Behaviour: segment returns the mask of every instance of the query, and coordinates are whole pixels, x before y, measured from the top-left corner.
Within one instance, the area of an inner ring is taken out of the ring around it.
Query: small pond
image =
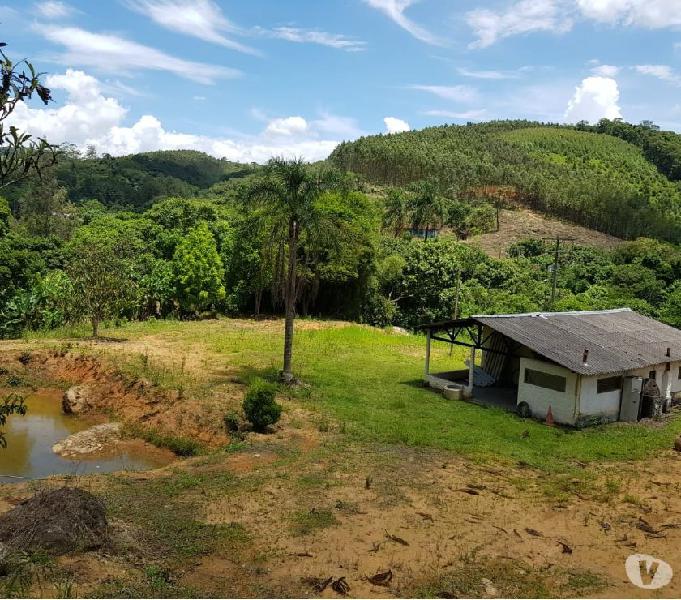
[[[125,442],[112,453],[101,456],[71,459],[56,455],[52,450],[53,445],[74,433],[87,429],[91,424],[72,416],[63,414],[61,407],[62,390],[55,389],[44,389],[24,396],[28,411],[24,416],[10,415],[4,428],[8,448],[0,448],[0,483],[15,483],[27,479],[35,479],[57,474],[78,475],[125,470],[146,470],[156,468],[172,462],[169,453],[150,446],[140,441]],[[8,390],[0,390],[0,398],[6,397]]]

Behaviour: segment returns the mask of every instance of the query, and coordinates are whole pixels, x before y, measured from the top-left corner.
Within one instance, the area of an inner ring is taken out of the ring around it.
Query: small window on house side
[[[549,389],[563,393],[566,389],[566,378],[562,376],[552,374],[541,371],[530,369],[526,369],[524,379],[525,383],[539,387]]]
[[[649,372],[648,380],[649,379],[656,380],[656,372],[657,371],[653,370]]]
[[[678,379],[681,380],[681,366],[679,366]]]
[[[610,377],[597,380],[597,394],[612,392],[621,390],[621,377],[617,376],[618,377]]]

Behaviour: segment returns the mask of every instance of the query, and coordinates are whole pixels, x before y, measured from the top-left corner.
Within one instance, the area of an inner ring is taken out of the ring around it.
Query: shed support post
[[[474,376],[474,372],[476,352],[476,348],[474,345],[470,350],[468,382],[466,392],[469,396],[473,396]]]
[[[431,341],[431,331],[429,328],[426,333],[426,352],[424,372],[424,381],[428,382],[429,373],[430,369],[430,363]]]

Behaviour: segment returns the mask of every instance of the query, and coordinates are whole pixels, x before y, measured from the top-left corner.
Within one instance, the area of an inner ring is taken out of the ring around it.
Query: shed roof
[[[667,362],[681,360],[681,331],[626,308],[617,310],[534,313],[510,315],[476,315],[458,323],[462,325],[474,322],[486,325],[548,359],[577,373],[585,375],[616,373],[649,367]],[[585,349],[589,351],[587,363],[582,362]],[[667,357],[668,347],[671,353]]]

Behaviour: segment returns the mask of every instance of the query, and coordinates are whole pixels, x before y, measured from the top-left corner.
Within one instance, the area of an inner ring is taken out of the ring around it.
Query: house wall
[[[619,417],[621,401],[621,389],[609,392],[597,393],[597,383],[599,379],[605,378],[608,376],[582,376],[581,379],[579,404],[578,409],[578,418],[599,417],[606,421],[616,421]]]
[[[656,366],[632,371],[628,372],[627,375],[636,376],[647,378],[650,371],[655,370],[657,383],[665,397],[671,397],[671,395],[681,392],[681,379],[679,379],[679,369],[681,366],[681,361],[671,362],[671,367],[669,372],[666,371],[666,363],[661,364]]]
[[[534,418],[545,419],[550,405],[554,419],[557,423],[570,424],[576,424],[577,400],[577,389],[578,376],[574,373],[563,367],[547,362],[529,358],[519,358],[520,363],[517,402],[527,402]],[[566,379],[565,393],[531,384],[525,383],[525,371],[530,369],[560,376]]]

